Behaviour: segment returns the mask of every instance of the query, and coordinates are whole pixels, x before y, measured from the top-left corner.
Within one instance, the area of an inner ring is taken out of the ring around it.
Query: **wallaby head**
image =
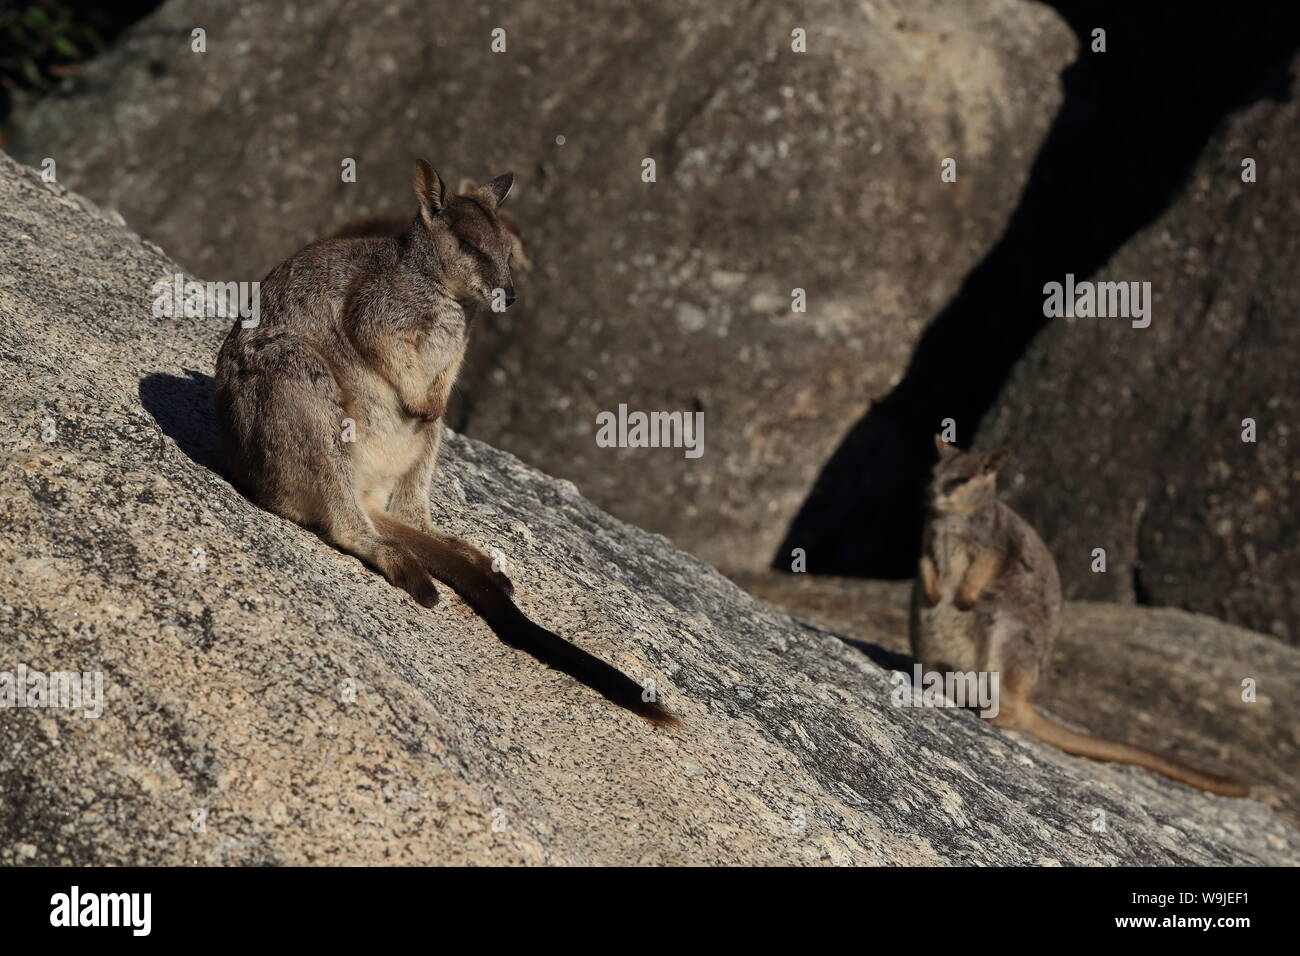
[[[498,207],[495,211],[499,220],[511,236],[512,252],[510,264],[512,271],[526,272],[532,268],[532,261],[524,244],[520,222],[510,212],[500,208],[498,203]],[[462,178],[456,193],[465,196],[472,196],[480,187],[468,178]]]
[[[495,290],[501,290],[504,306],[509,307],[516,299],[511,272],[511,260],[515,244],[511,233],[502,222],[497,211],[510,192],[514,179],[513,173],[506,173],[477,188],[457,194],[449,193],[439,175],[428,162],[421,159],[416,162],[414,186],[420,205],[419,221],[440,265],[439,279],[457,299],[492,301]]]
[[[970,514],[990,504],[996,498],[996,475],[1009,455],[1005,449],[989,452],[965,452],[948,443],[936,434],[935,443],[940,457],[934,467],[929,492],[929,507],[935,513]]]

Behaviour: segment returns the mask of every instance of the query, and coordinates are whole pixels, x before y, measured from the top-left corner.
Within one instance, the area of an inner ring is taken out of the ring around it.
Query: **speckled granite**
[[[1300,835],[1257,803],[1207,797],[1141,772],[1086,765],[993,730],[969,715],[891,707],[887,672],[838,637],[753,600],[706,565],[594,508],[574,490],[483,444],[451,438],[433,506],[439,522],[483,547],[503,549],[526,611],[638,677],[652,677],[688,726],[679,734],[658,733],[566,677],[503,645],[450,593],[430,612],[294,525],[255,509],[216,472],[208,377],[225,321],[151,318],[151,284],[175,270],[166,257],[78,199],[0,156],[0,624],[0,667],[103,672],[104,714],[91,720],[61,710],[0,709],[0,863],[1086,863],[1294,863]]]

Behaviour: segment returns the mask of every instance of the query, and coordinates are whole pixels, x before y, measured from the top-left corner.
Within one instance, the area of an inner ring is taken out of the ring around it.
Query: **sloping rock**
[[[1142,608],[1087,602],[1067,602],[1051,671],[1040,702],[1046,712],[1100,736],[1136,744],[1186,763],[1269,788],[1290,819],[1300,824],[1300,651],[1270,638],[1200,615],[1173,609]],[[910,584],[769,572],[738,575],[733,579],[748,591],[839,633],[883,666],[910,671],[912,663],[907,639]],[[1254,700],[1241,700],[1245,680],[1253,681]]]
[[[1052,9],[1022,0],[834,0],[801,14],[750,0],[650,0],[618,5],[525,0],[500,13],[478,5],[396,0],[361,18],[348,0],[252,0],[235,10],[217,0],[171,0],[35,113],[14,151],[29,164],[56,157],[61,181],[122,212],[130,224],[205,278],[256,280],[293,250],[359,214],[413,209],[408,182],[413,155],[426,154],[452,182],[513,169],[520,176],[512,203],[538,267],[520,283],[520,304],[478,328],[451,421],[460,429],[577,484],[597,504],[722,566],[765,567],[823,463],[848,427],[898,380],[916,336],[1007,222],[1035,150],[1060,103],[1058,71],[1074,53],[1074,36]],[[594,444],[596,414],[622,405],[645,410],[705,412],[705,454],[697,460],[670,449],[605,449]],[[207,54],[191,53],[190,30],[207,29]],[[939,181],[944,157],[958,158],[957,182]],[[344,157],[357,159],[357,183],[339,182]],[[506,29],[506,53],[490,53],[491,30]],[[790,311],[795,287],[807,291],[807,313]],[[807,30],[807,53],[792,52],[793,29]],[[640,178],[645,157],[657,161],[655,184]]]
[[[969,715],[891,707],[888,673],[838,637],[748,598],[726,579],[656,536],[615,521],[559,482],[482,443],[452,437],[432,507],[445,528],[507,555],[524,609],[635,675],[654,679],[687,728],[662,734],[499,641],[453,596],[426,612],[361,565],[241,498],[216,470],[208,376],[225,321],[152,318],[150,286],[176,269],[166,257],[75,197],[0,156],[0,379],[0,659],[5,669],[101,671],[104,683],[103,715],[89,720],[64,710],[0,708],[0,863],[1013,863],[1282,863],[1300,860],[1300,836],[1261,804],[1207,797],[1139,771],[1085,764],[990,729]],[[1106,832],[1092,829],[1104,809]]]

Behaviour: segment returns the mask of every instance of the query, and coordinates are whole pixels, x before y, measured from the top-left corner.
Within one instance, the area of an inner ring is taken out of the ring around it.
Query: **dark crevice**
[[[1077,34],[1080,54],[1063,73],[1064,102],[1046,137],[1006,231],[922,335],[902,382],[851,429],[820,475],[778,551],[772,567],[795,546],[807,549],[809,572],[883,578],[910,577],[917,559],[923,516],[923,491],[934,456],[931,438],[946,416],[957,421],[959,444],[968,447],[1022,354],[1048,321],[1043,315],[1043,284],[1073,273],[1078,281],[1093,275],[1139,230],[1155,221],[1177,197],[1191,168],[1226,115],[1262,98],[1286,98],[1289,84],[1288,66],[1300,40],[1300,4],[1255,0],[1190,4],[1177,0],[1132,3],[1127,0],[1052,0],[1051,5]],[[1106,29],[1107,53],[1091,52],[1093,28]]]
[[[1149,502],[1144,500],[1140,504],[1135,524],[1134,537],[1134,552],[1132,562],[1131,582],[1134,602],[1139,605],[1153,606],[1157,604],[1143,579],[1144,568],[1143,555],[1143,545],[1147,515],[1149,514]]]

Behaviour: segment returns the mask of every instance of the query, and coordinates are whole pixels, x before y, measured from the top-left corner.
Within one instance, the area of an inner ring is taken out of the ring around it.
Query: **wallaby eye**
[[[477,251],[468,241],[461,240],[459,245],[461,253],[468,255],[473,255],[477,253]]]
[[[958,487],[966,482],[968,478],[962,477],[958,477],[949,479],[943,484],[942,489],[945,494],[950,493]]]

